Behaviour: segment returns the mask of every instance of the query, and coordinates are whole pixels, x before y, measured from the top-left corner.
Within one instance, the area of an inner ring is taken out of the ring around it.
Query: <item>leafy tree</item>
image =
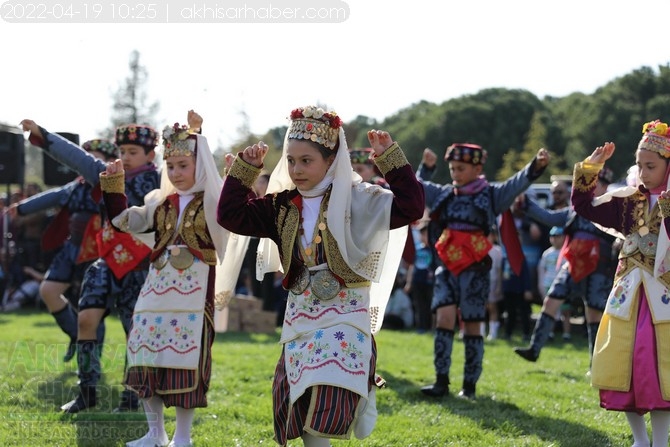
[[[108,138],[113,137],[115,128],[120,125],[131,123],[150,125],[158,130],[155,116],[161,105],[156,101],[149,103],[147,91],[148,73],[147,68],[140,63],[140,54],[137,50],[133,50],[130,55],[129,64],[129,68],[130,72],[128,76],[121,84],[117,92],[113,96],[114,98],[112,120],[112,127],[103,132]]]

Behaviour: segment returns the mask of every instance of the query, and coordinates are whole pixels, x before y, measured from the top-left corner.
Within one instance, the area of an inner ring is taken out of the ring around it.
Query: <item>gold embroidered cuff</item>
[[[402,167],[408,164],[408,160],[397,142],[394,142],[382,155],[373,157],[373,160],[381,172],[384,176],[393,169]]]
[[[236,178],[245,186],[251,189],[254,183],[260,174],[262,168],[251,165],[243,160],[239,154],[235,159],[227,175]]]
[[[105,172],[101,172],[99,176],[100,181],[100,185],[103,192],[110,193],[125,193],[125,174],[123,172],[111,175],[107,175]]]
[[[670,199],[659,197],[658,202],[660,212],[662,217],[666,218],[670,217]]]
[[[586,160],[585,161],[576,163],[574,168],[573,179],[573,187],[579,191],[585,191],[593,189],[597,180],[599,171],[604,167],[604,163],[593,163]]]

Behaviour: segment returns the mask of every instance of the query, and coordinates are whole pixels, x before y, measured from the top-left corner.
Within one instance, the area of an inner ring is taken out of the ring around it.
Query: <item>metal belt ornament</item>
[[[341,285],[337,278],[330,270],[326,269],[315,271],[310,271],[306,266],[302,266],[289,290],[295,295],[302,294],[311,284],[311,290],[314,295],[321,300],[326,301],[333,299],[340,293]]]
[[[622,248],[623,253],[630,256],[638,250],[644,255],[648,257],[655,257],[658,240],[658,235],[646,232],[643,236],[636,232],[627,235]]]
[[[166,250],[153,262],[153,266],[158,270],[164,269],[168,262],[177,270],[183,270],[191,266],[194,261],[194,256],[187,248],[175,246]]]

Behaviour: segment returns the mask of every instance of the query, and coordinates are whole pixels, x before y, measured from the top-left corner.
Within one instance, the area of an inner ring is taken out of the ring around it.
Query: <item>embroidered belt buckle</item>
[[[650,233],[648,233],[641,237],[639,243],[639,248],[642,253],[643,254],[648,257],[655,257],[658,240],[658,235]]]
[[[293,281],[289,288],[289,289],[294,295],[298,295],[303,293],[308,287],[310,283],[310,273],[307,267],[302,266],[296,277]]]
[[[333,299],[338,295],[341,285],[338,279],[331,271],[327,269],[315,271],[310,271],[305,265],[299,271],[289,289],[294,295],[298,295],[302,293],[311,285],[312,293],[321,300],[326,301]]]
[[[160,270],[166,266],[168,262],[177,270],[185,270],[193,264],[195,259],[194,255],[185,247],[173,247],[164,251],[164,253],[152,263],[157,270]]]
[[[639,247],[640,243],[640,238],[639,233],[635,232],[626,236],[621,251],[626,255],[631,255],[637,251]]]
[[[168,253],[166,249],[159,257],[153,261],[153,265],[156,270],[161,270],[167,265],[168,259]]]
[[[336,276],[328,269],[316,271],[312,276],[311,281],[313,293],[320,299],[326,301],[333,299],[338,295],[341,286]]]

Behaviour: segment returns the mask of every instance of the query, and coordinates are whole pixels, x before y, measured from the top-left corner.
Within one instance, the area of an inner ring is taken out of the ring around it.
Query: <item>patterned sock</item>
[[[535,356],[539,357],[540,352],[546,343],[553,328],[554,328],[556,320],[551,316],[543,312],[537,321],[531,337],[530,347]]]
[[[77,316],[72,307],[68,304],[61,310],[53,313],[52,314],[56,322],[63,332],[69,336],[71,340],[76,340],[77,336],[78,330]]]
[[[98,344],[96,340],[77,340],[77,352],[78,374],[80,382],[80,385],[88,385],[95,386],[99,380],[101,373],[101,369]]]
[[[434,363],[436,374],[439,374],[448,376],[450,371],[452,350],[453,351],[454,331],[449,329],[437,328],[435,332],[434,345]]]
[[[484,343],[482,336],[473,336],[465,335],[463,339],[464,344],[465,356],[464,372],[463,381],[472,384],[476,384],[482,372],[483,367]]]

